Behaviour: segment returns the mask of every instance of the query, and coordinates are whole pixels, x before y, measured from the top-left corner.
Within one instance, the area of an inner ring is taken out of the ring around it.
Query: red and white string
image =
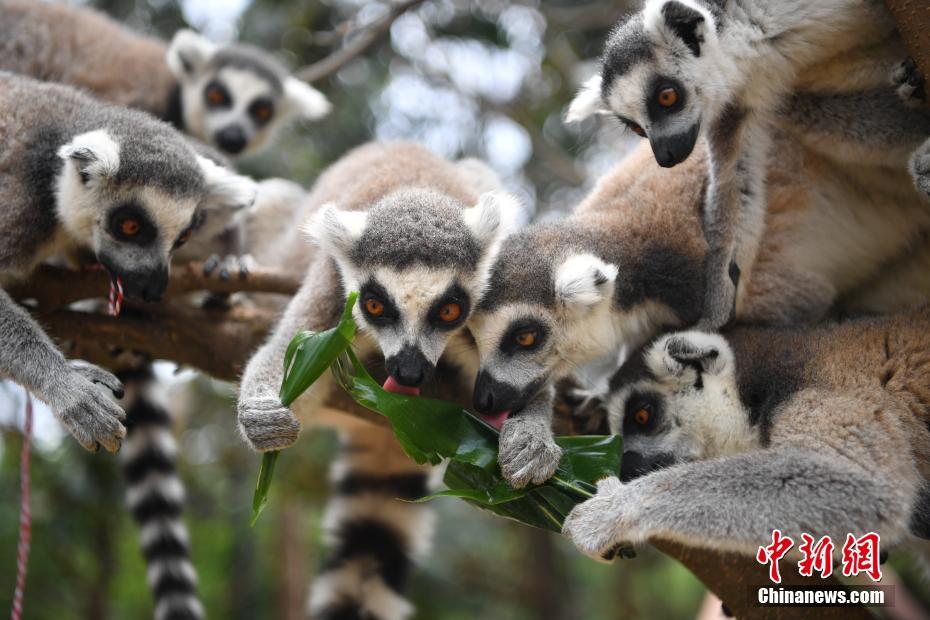
[[[22,620],[23,601],[31,537],[30,484],[31,438],[33,411],[31,395],[26,391],[25,416],[23,434],[23,444],[21,458],[21,493],[19,539],[17,549],[17,569],[11,616],[11,620]]]

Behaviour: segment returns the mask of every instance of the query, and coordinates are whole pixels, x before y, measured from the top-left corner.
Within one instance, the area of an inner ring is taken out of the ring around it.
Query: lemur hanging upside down
[[[232,156],[256,151],[292,118],[318,119],[328,113],[331,106],[321,93],[294,77],[266,51],[246,45],[215,45],[193,31],[179,30],[169,46],[163,41],[135,33],[104,15],[87,8],[24,0],[0,0],[0,69],[79,87],[108,102],[144,110]]]
[[[232,205],[240,208],[252,204],[255,184],[196,154],[184,137],[169,126],[140,112],[103,104],[71,88],[0,72],[0,210],[0,286],[25,278],[43,259],[89,251],[114,279],[124,283],[126,294],[149,301],[158,300],[167,286],[170,255],[188,239],[203,211]],[[0,289],[0,375],[23,385],[48,404],[84,448],[117,450],[123,437],[122,410],[92,384],[99,382],[118,394],[123,388],[111,374],[87,363],[67,361],[35,322]]]
[[[279,399],[284,352],[292,337],[302,329],[325,330],[338,320],[347,290],[360,292],[354,316],[360,330],[353,346],[386,389],[409,394],[433,394],[459,400],[474,381],[475,353],[464,324],[486,288],[488,270],[503,236],[525,224],[529,216],[516,200],[501,192],[499,179],[486,167],[471,160],[451,163],[414,144],[371,144],[352,150],[321,175],[303,207],[310,219],[306,227],[318,243],[316,248],[303,239],[291,260],[307,265],[303,284],[265,345],[250,359],[241,382],[238,406],[241,432],[256,450],[282,449],[295,442],[303,424],[337,425],[347,448],[334,468],[334,498],[326,513],[325,527],[333,547],[332,557],[314,584],[309,603],[313,618],[362,617],[391,620],[409,617],[413,607],[401,596],[410,558],[429,545],[432,513],[423,505],[400,502],[395,498],[412,500],[426,493],[429,470],[408,460],[389,431],[352,418],[335,420],[324,409],[352,406],[327,373],[287,410]]]
[[[930,308],[898,315],[804,328],[740,327],[721,335],[692,331],[664,335],[634,354],[612,379],[608,405],[610,429],[624,436],[624,454],[620,477],[600,481],[597,496],[576,507],[566,520],[563,530],[584,553],[600,558],[619,545],[662,539],[697,547],[753,554],[771,538],[773,527],[799,541],[802,533],[842,541],[850,534],[879,533],[885,546],[900,543],[913,533],[927,535],[926,493],[930,464]]]
[[[710,247],[707,264],[707,285],[702,324],[714,330],[732,318],[738,278],[751,272],[764,226],[766,207],[765,173],[771,153],[771,130],[791,94],[805,89],[827,100],[837,93],[875,88],[875,72],[856,66],[853,72],[841,70],[861,61],[874,64],[875,58],[901,60],[906,54],[888,10],[877,0],[833,0],[816,2],[773,0],[721,3],[714,0],[647,0],[642,10],[618,25],[605,46],[601,74],[587,83],[570,107],[567,120],[577,120],[595,113],[612,113],[639,135],[648,138],[658,164],[673,167],[690,157],[699,136],[705,136],[710,154],[711,175],[704,226]],[[930,164],[930,141],[916,127],[906,142],[912,150],[922,144],[911,162],[918,186],[926,193]],[[888,61],[881,74],[881,86],[886,86],[894,64]],[[896,165],[890,158],[884,165]]]

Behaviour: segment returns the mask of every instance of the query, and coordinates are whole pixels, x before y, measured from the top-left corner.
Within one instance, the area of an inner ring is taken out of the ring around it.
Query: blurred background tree
[[[596,70],[595,61],[610,27],[633,4],[607,0],[535,2],[425,0],[395,20],[386,36],[332,75],[314,84],[334,102],[334,112],[323,122],[289,130],[270,151],[243,162],[242,170],[257,177],[285,176],[309,186],[319,172],[348,149],[373,138],[420,141],[446,157],[476,156],[489,162],[521,196],[537,205],[539,217],[555,217],[573,207],[599,175],[620,160],[638,139],[607,119],[595,133],[595,122],[567,128],[560,119],[579,84]],[[245,448],[235,432],[234,387],[163,364],[159,371],[172,387],[173,408],[180,413],[181,474],[187,486],[194,562],[200,574],[200,592],[210,617],[227,619],[302,618],[308,583],[325,553],[319,522],[327,493],[327,467],[335,447],[331,431],[306,432],[299,445],[282,456],[268,509],[253,530],[248,525],[250,501],[259,459]],[[490,517],[456,500],[439,500],[435,549],[412,578],[411,597],[418,605],[417,618],[451,620],[480,617],[534,620],[695,617],[704,588],[677,562],[648,549],[637,560],[604,567],[582,557],[558,537]],[[135,527],[124,508],[123,486],[115,456],[86,454],[69,438],[45,409],[39,409],[33,467],[33,545],[25,604],[27,618],[60,620],[146,618],[153,612]],[[294,69],[309,66],[348,44],[391,11],[389,3],[360,0],[296,1],[275,0],[95,0],[89,3],[136,29],[168,38],[180,27],[195,27],[217,41],[241,39],[274,52]],[[0,494],[8,500],[0,506],[0,585],[0,610],[9,608],[15,567],[22,389],[0,382]],[[930,596],[906,558],[894,560],[926,604]]]

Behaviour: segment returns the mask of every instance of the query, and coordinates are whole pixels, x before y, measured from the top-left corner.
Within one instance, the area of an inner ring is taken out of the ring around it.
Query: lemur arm
[[[550,386],[542,392],[521,411],[516,415],[507,419],[502,428],[499,443],[499,462],[503,476],[514,488],[521,488],[530,483],[541,484],[554,474],[563,452],[555,443],[551,427],[553,413],[554,389]]]
[[[705,265],[706,285],[703,316],[700,324],[703,329],[715,331],[723,326],[732,318],[735,307],[736,291],[741,275],[748,275],[753,265],[764,226],[766,209],[765,182],[765,169],[771,142],[768,128],[762,118],[748,111],[732,107],[727,109],[715,123],[708,135],[711,174],[704,212],[704,231],[709,246]]]
[[[123,389],[120,381],[110,373],[89,363],[77,361],[69,362],[32,318],[10,298],[4,290],[0,289],[0,378],[7,378],[23,386],[49,405],[72,435],[88,450],[96,451],[100,445],[112,452],[117,451],[126,432],[120,421],[126,418],[124,411],[93,384],[99,383],[121,397]]]
[[[329,259],[317,261],[310,266],[302,286],[289,303],[282,318],[267,341],[253,356],[246,367],[239,387],[238,418],[243,435],[255,450],[262,451],[283,449],[296,442],[301,429],[300,422],[291,410],[283,406],[278,396],[284,373],[283,362],[287,346],[295,335],[302,330],[322,331],[330,327],[338,316],[338,306],[343,298],[335,267]],[[305,402],[315,392],[325,391],[330,382],[325,374],[300,400]],[[337,310],[334,318],[332,308]]]
[[[624,484],[614,477],[599,482],[597,496],[576,507],[565,521],[563,531],[583,553],[600,559],[619,546],[658,538],[694,547],[753,554],[771,538],[775,527],[798,542],[803,532],[816,537],[831,535],[834,541],[843,541],[848,533],[879,532],[886,542],[893,543],[905,536],[914,492],[908,492],[906,483],[883,474],[877,466],[854,462],[828,449],[819,452],[808,447],[786,447],[778,449],[760,450],[729,457],[687,463],[663,469]]]

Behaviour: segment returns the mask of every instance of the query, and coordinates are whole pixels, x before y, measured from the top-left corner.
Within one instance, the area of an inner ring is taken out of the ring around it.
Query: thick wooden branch
[[[925,0],[886,0],[886,4],[894,17],[899,32],[911,56],[915,61],[925,78],[930,78],[930,4]]]
[[[332,76],[347,64],[357,57],[363,54],[372,46],[388,34],[393,23],[401,16],[409,10],[423,3],[426,0],[405,0],[390,7],[386,15],[354,36],[346,45],[323,59],[298,70],[295,74],[297,78],[310,83],[316,82]]]

